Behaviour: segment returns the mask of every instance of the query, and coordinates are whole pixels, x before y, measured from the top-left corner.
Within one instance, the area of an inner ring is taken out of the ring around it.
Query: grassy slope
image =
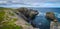
[[[17,20],[14,18],[11,19],[9,16],[14,14],[12,13],[8,14],[10,15],[5,15],[6,11],[5,13],[6,10],[11,10],[11,8],[6,8],[0,7],[0,25],[0,29],[22,29],[22,27],[20,26],[15,25],[14,22]],[[2,21],[5,21],[5,22],[1,23]],[[10,21],[6,21],[4,20],[8,20]],[[8,18],[9,18],[10,19],[8,19]],[[12,20],[13,20],[13,21],[12,22]]]
[[[15,9],[11,9],[11,8],[3,8],[3,7],[0,7],[0,29],[28,29],[28,28],[33,29],[33,27],[29,24],[23,18],[22,19],[19,17],[20,19],[16,18],[17,16],[14,13],[12,13],[12,10],[15,10]],[[19,23],[19,25],[17,26],[15,23],[18,20],[18,23],[17,24]],[[19,22],[19,21],[21,21]],[[22,23],[22,22],[24,22]],[[22,24],[22,25],[21,24]],[[19,25],[20,25],[20,26]]]

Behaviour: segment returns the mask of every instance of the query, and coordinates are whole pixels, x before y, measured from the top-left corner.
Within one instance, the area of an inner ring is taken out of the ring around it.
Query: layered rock
[[[37,27],[33,24],[33,21],[38,13],[40,13],[36,10],[30,9],[28,8],[22,7],[15,10],[19,12],[16,13],[21,16],[21,14],[24,15],[21,17],[25,18],[23,19],[30,23],[33,27]],[[22,13],[20,14],[18,13]],[[27,19],[26,20],[26,18],[27,18]]]
[[[9,29],[34,29],[29,23],[24,20],[24,18],[16,14],[13,10],[9,9],[2,9],[4,10],[0,10],[0,17],[1,15],[0,20],[0,28],[2,29],[6,29],[4,28]],[[21,13],[21,15],[22,15],[22,14]]]

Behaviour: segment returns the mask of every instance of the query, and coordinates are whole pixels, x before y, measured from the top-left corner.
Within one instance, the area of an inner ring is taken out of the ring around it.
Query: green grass
[[[26,24],[26,25],[30,26],[30,24]]]
[[[11,25],[15,25],[14,22],[18,19],[14,18],[12,19],[6,24]]]
[[[15,18],[11,19],[8,21],[1,23],[4,19],[5,17],[4,18],[5,12],[4,10],[13,10],[9,8],[6,8],[0,7],[0,25],[4,25],[2,26],[0,26],[0,29],[22,29],[22,26],[17,26],[14,22],[18,19]],[[14,16],[14,14],[12,13],[9,14],[12,16]],[[9,20],[7,18],[9,18],[7,15],[6,18],[6,20]]]
[[[14,9],[10,8],[0,7],[0,10],[10,10],[8,9],[12,10]]]
[[[4,13],[3,9],[1,12],[0,10],[0,23],[3,19],[4,20],[5,11]]]
[[[14,16],[14,14],[10,12],[8,13],[12,16]]]
[[[1,27],[0,28],[1,29],[22,29],[22,27],[20,26],[14,25],[16,26],[12,25],[5,25]]]

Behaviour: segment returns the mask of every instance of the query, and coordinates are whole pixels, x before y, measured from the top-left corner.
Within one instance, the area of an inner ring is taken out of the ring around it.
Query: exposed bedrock
[[[30,8],[20,7],[22,8],[18,8],[17,11],[23,15],[23,18],[28,18],[23,20],[26,20],[27,22],[31,22],[31,25],[34,26],[35,26],[33,23],[34,18],[35,20],[36,15],[40,14],[39,13],[37,10],[29,9]]]

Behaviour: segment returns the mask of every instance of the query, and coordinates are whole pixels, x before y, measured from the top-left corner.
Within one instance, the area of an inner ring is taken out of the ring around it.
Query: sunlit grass
[[[22,27],[20,26],[14,25],[16,26],[12,25],[5,25],[1,27],[0,28],[1,29],[22,29]]]
[[[3,7],[0,7],[0,25],[2,25],[2,26],[0,26],[0,29],[22,29],[22,26],[18,26],[14,23],[17,19],[16,18],[11,18],[8,15],[4,16],[6,12],[4,10],[12,10],[8,8],[3,8]],[[11,16],[14,16],[14,14],[13,13],[10,13]],[[4,21],[4,20],[8,20],[8,21],[2,22],[2,21]],[[5,19],[4,19],[5,18]],[[9,18],[9,19],[8,19]],[[1,22],[2,22],[2,23]]]
[[[30,24],[25,24],[28,26],[30,26]]]
[[[4,20],[5,11],[4,13],[3,9],[1,12],[0,10],[0,22]]]

